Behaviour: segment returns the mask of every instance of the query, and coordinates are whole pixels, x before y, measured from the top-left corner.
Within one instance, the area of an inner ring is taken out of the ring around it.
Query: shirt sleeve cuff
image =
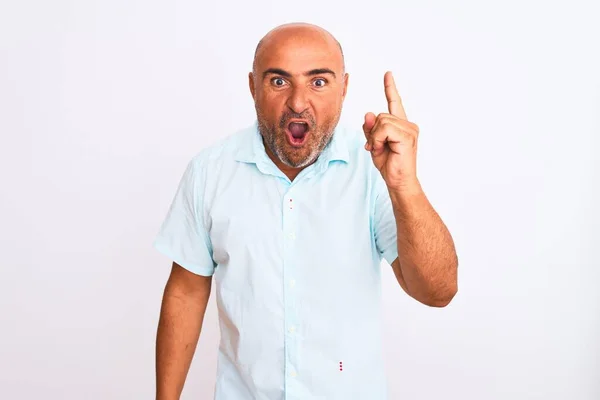
[[[392,246],[390,249],[384,252],[383,251],[382,257],[391,265],[394,260],[398,257],[398,252],[396,246]]]
[[[159,252],[165,256],[185,269],[197,275],[209,277],[208,276],[213,276],[215,268],[213,266],[209,267],[197,265],[186,260],[181,257],[176,256],[165,246],[158,240],[153,243],[153,247]]]

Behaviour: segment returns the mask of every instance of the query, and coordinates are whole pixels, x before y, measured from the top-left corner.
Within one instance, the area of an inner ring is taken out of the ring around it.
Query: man
[[[425,196],[416,174],[417,125],[408,121],[391,73],[384,75],[384,89],[390,112],[365,115],[363,134],[337,126],[348,85],[341,46],[326,30],[309,24],[287,24],[270,31],[258,44],[249,83],[257,114],[257,123],[201,151],[188,165],[154,246],[175,262],[165,290],[157,336],[157,400],[179,399],[193,357],[214,278],[221,333],[215,400],[278,399],[357,399],[374,400],[387,398],[381,337],[380,282],[382,257],[391,265],[400,286],[417,301],[432,307],[445,307],[457,292],[457,259],[451,236]]]

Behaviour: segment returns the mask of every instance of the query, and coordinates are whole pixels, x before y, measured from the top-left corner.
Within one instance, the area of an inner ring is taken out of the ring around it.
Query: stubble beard
[[[284,164],[293,168],[303,168],[315,162],[323,150],[333,138],[334,130],[337,123],[337,118],[322,125],[318,126],[310,115],[287,113],[282,116],[280,120],[279,126],[273,126],[266,123],[259,110],[257,108],[258,124],[258,128],[263,138],[265,144],[274,155]],[[285,130],[288,122],[292,118],[305,119],[309,121],[310,131],[307,141],[302,148],[292,148],[287,141]]]

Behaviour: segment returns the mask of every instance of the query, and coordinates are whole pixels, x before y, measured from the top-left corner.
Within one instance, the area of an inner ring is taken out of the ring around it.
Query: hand
[[[379,170],[389,189],[397,190],[410,189],[419,186],[416,174],[416,158],[419,129],[417,125],[408,121],[391,72],[387,72],[384,76],[384,85],[388,106],[389,113],[382,113],[377,116],[370,112],[366,114],[363,129],[366,139],[365,149],[370,152],[375,166]]]

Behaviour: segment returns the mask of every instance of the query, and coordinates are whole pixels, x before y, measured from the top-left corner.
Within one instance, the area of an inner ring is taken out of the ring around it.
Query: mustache
[[[311,128],[313,128],[316,126],[316,122],[313,116],[309,112],[301,113],[289,112],[285,112],[281,117],[279,127],[280,129],[284,129],[287,127],[289,119],[302,119],[307,120]]]

